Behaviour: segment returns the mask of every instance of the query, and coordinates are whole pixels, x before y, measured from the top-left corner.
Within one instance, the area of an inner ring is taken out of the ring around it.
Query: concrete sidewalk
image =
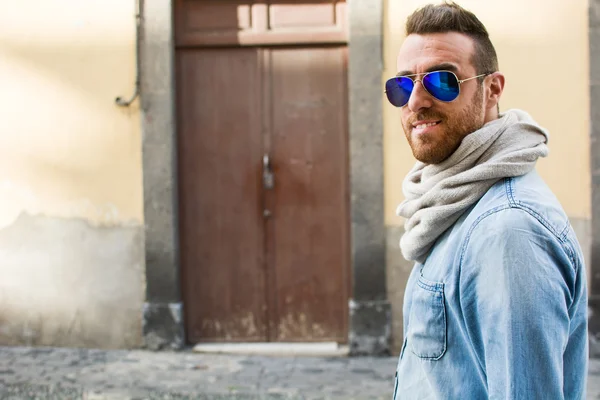
[[[84,399],[88,400],[179,399],[383,399],[391,399],[396,361],[395,357],[380,358],[362,357],[358,358],[336,357],[325,358],[309,357],[277,357],[199,354],[191,352],[108,351],[80,349],[26,348],[0,347],[0,399],[21,400],[37,399],[68,400]],[[600,361],[593,360],[590,365],[588,399],[600,399]]]

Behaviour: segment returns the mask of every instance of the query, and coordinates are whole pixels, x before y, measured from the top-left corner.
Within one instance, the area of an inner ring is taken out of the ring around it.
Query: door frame
[[[381,86],[383,63],[383,0],[354,1],[348,1],[349,42],[348,109],[350,180],[351,292],[349,302],[349,317],[348,341],[351,355],[381,355],[390,353],[391,331],[391,310],[386,291],[386,232],[384,220],[383,127],[382,108],[383,92]],[[145,346],[152,349],[180,349],[186,346],[180,278],[180,269],[178,245],[176,116],[175,109],[175,56],[173,21],[173,0],[144,0],[140,46],[140,68],[145,237],[146,273],[146,300],[143,312],[143,332]]]

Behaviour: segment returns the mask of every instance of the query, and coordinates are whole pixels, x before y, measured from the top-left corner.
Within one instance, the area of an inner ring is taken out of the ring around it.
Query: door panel
[[[187,334],[190,341],[346,341],[347,329],[348,273],[348,180],[346,108],[346,47],[249,48],[178,50],[177,55],[181,251]],[[275,179],[274,190],[265,190],[262,185],[262,161],[264,153],[269,154]],[[262,217],[265,207],[273,214],[268,218]]]
[[[262,148],[261,113],[261,72],[258,49],[181,50],[177,51],[178,131],[181,256],[187,337],[191,342],[206,341],[267,341],[266,301],[261,169]]]
[[[280,341],[317,341],[330,340],[345,341],[347,335],[348,267],[348,186],[346,108],[346,47],[313,47],[315,48],[270,49],[270,79],[272,98],[270,102],[271,130],[271,151],[276,182],[273,194],[275,207],[268,227],[270,291],[271,338]]]

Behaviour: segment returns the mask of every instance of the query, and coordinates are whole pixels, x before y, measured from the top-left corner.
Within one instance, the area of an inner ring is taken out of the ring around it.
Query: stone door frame
[[[351,203],[351,258],[352,290],[349,308],[349,328],[348,337],[351,354],[388,354],[390,350],[391,322],[390,304],[387,300],[385,271],[386,235],[384,219],[383,145],[382,95],[381,80],[383,65],[383,0],[350,1],[349,4],[349,140]],[[185,346],[183,308],[180,286],[180,267],[178,253],[177,172],[173,20],[173,0],[144,0],[140,43],[142,131],[146,277],[146,301],[143,313],[143,332],[145,346],[152,349],[179,349]]]

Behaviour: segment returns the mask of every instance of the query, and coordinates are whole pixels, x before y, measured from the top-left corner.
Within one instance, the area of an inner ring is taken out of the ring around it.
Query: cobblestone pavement
[[[362,357],[358,358],[274,357],[197,354],[192,352],[106,351],[81,349],[27,348],[0,347],[0,400],[125,400],[158,399],[244,399],[303,399],[307,400],[326,399],[391,399],[396,357],[380,358]],[[590,365],[587,399],[600,399],[600,361],[593,360]]]

